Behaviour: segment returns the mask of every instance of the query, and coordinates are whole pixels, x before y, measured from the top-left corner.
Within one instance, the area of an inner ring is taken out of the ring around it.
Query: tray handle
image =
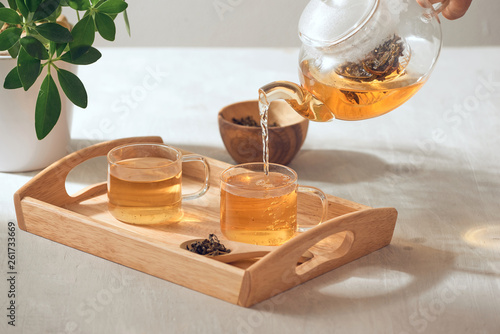
[[[343,215],[329,220],[314,228],[295,237],[264,257],[249,268],[249,281],[245,286],[248,292],[241,294],[240,304],[246,306],[270,297],[308,280],[388,245],[391,241],[397,217],[397,211],[393,208],[371,208]],[[346,231],[343,242],[335,249],[319,252],[311,248],[327,237]],[[315,255],[312,259],[301,264],[297,265],[300,258],[308,249]]]
[[[106,184],[105,182],[94,185],[81,191],[75,196],[71,196],[67,193],[65,185],[66,179],[70,171],[80,164],[90,159],[105,155],[113,148],[120,145],[139,142],[146,142],[163,143],[162,138],[158,136],[147,136],[145,137],[131,137],[108,141],[100,143],[81,149],[70,154],[55,162],[43,170],[29,181],[14,194],[14,202],[16,209],[17,218],[20,228],[24,229],[24,223],[22,216],[21,200],[25,197],[32,197],[57,206],[60,206],[80,201],[102,194],[106,191]]]

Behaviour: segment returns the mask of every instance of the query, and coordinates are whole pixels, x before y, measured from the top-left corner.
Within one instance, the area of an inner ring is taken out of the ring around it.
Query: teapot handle
[[[436,15],[439,15],[448,5],[450,1],[451,0],[442,0],[442,1],[434,3],[433,5],[434,9]]]
[[[450,1],[451,0],[416,0],[425,10],[423,15],[421,17],[422,20],[427,23],[431,21],[433,17],[436,17],[439,21],[439,19],[438,15],[447,7]]]

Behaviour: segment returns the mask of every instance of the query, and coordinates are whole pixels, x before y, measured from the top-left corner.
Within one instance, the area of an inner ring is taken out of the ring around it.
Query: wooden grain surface
[[[315,277],[383,247],[389,244],[394,230],[397,214],[395,208],[373,209],[329,195],[330,212],[326,221],[317,227],[296,236],[260,259],[249,261],[238,261],[227,264],[183,250],[179,246],[185,241],[198,238],[208,238],[209,234],[216,234],[222,242],[226,239],[220,232],[219,193],[220,173],[230,165],[213,159],[207,159],[210,166],[209,191],[200,198],[183,202],[184,218],[176,223],[143,226],[123,223],[115,219],[108,211],[105,184],[92,185],[75,196],[69,196],[63,187],[65,176],[80,163],[92,158],[104,155],[112,148],[125,142],[161,141],[158,137],[142,138],[131,138],[101,143],[81,150],[48,167],[15,194],[15,201],[21,228],[29,232],[83,251],[230,302],[247,307],[273,296]],[[303,194],[301,200],[302,211],[299,220],[317,220],[316,216],[321,210],[321,205],[312,194]],[[201,164],[188,163],[183,166],[183,182],[188,186],[200,183]],[[300,264],[299,259],[308,250],[314,257]]]
[[[499,47],[445,48],[429,80],[419,93],[398,109],[382,117],[361,122],[310,123],[306,142],[290,166],[298,172],[300,183],[319,187],[327,193],[373,207],[395,206],[399,213],[395,231],[390,245],[249,308],[244,308],[20,230],[16,229],[16,302],[18,307],[16,327],[8,326],[4,311],[0,325],[0,333],[17,334],[45,333],[70,334],[219,333],[266,334],[283,333],[466,334],[497,334],[500,323],[498,312],[500,308],[500,205],[500,158],[496,151],[500,144],[500,76]],[[71,151],[110,139],[139,135],[161,135],[166,143],[234,164],[218,134],[217,113],[224,105],[256,98],[257,87],[276,79],[297,80],[297,49],[201,48],[111,48],[100,49],[104,56],[92,66],[81,66],[77,72],[90,94],[87,110],[74,110]],[[0,281],[0,305],[7,308],[7,222],[16,222],[12,195],[38,173],[0,173],[0,266],[4,275]],[[66,185],[70,192],[105,180],[105,159],[87,161],[70,173]],[[245,15],[246,9],[259,10],[251,1],[243,1],[220,22],[215,18],[221,31],[234,19],[233,14]],[[144,79],[152,90],[142,91]],[[441,22],[451,30],[452,22]],[[282,29],[295,29],[285,24]]]
[[[224,107],[219,113],[218,118],[219,132],[226,148],[231,156],[237,163],[256,162],[262,161],[263,149],[261,144],[262,140],[262,131],[260,126],[250,126],[235,124],[232,119],[240,120],[249,117],[259,124],[260,124],[259,106],[257,101],[247,101],[237,103]],[[269,161],[275,163],[286,165],[290,163],[299,151],[303,144],[306,138],[309,124],[309,121],[299,116],[285,101],[276,101],[270,104],[268,113],[269,155]],[[274,124],[278,126],[271,126]]]

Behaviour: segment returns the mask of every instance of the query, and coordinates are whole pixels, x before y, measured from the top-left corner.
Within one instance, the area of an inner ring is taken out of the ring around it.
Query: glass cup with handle
[[[328,204],[327,197],[323,191],[314,187],[298,185],[296,171],[286,166],[270,163],[268,175],[264,171],[264,162],[238,164],[231,167],[222,172],[221,177],[220,210],[222,234],[230,240],[259,245],[278,245],[282,244],[292,237],[297,231],[302,232],[311,228],[316,225],[302,226],[297,223],[297,192],[303,192],[311,193],[320,198],[322,213],[318,225],[327,218]]]
[[[163,144],[145,144],[141,143],[124,145],[111,149],[107,155],[108,163],[108,209],[115,218],[126,223],[142,225],[171,223],[180,221],[183,217],[182,200],[196,199],[204,195],[209,190],[209,165],[204,157],[195,154],[183,155],[181,151],[176,148]],[[188,194],[182,194],[182,162],[201,162],[204,167],[204,178],[202,186],[198,191]]]

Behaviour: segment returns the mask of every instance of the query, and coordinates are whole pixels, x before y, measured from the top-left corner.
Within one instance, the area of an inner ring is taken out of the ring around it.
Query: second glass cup
[[[320,198],[322,205],[322,214],[319,224],[327,218],[328,201],[326,195],[319,188],[297,185],[297,175],[293,169],[279,164],[269,164],[269,174],[265,175],[263,162],[235,165],[222,172],[221,177],[220,211],[221,219],[221,231],[230,240],[259,245],[278,245],[282,244],[292,237],[298,231],[304,231],[312,227],[299,226],[297,222],[297,192],[307,192],[315,194]]]
[[[180,221],[183,217],[182,200],[195,199],[205,194],[209,188],[209,165],[203,156],[191,154],[185,156],[176,148],[163,144],[130,144],[113,148],[108,154],[108,207],[111,214],[117,219],[127,223],[143,225],[150,224],[160,224]],[[182,194],[182,162],[199,161],[204,165],[205,178],[202,186],[197,192],[189,194]]]

